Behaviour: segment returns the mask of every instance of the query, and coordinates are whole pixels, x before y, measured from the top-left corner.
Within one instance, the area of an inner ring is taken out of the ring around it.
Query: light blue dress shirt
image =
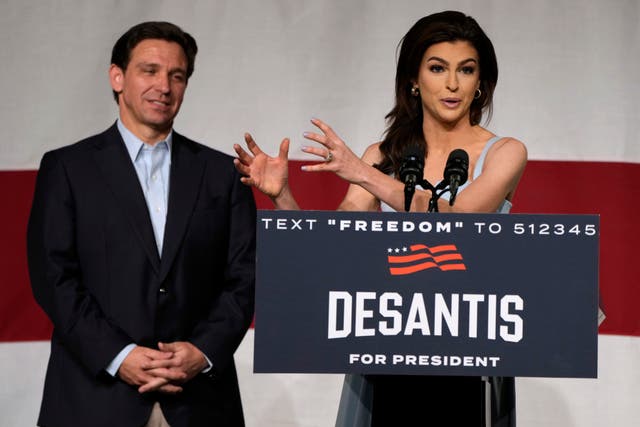
[[[169,185],[169,179],[171,160],[172,131],[165,140],[158,142],[154,145],[145,144],[125,127],[119,119],[117,125],[136,171],[147,205],[154,232],[159,255],[162,255],[163,238],[168,205]]]
[[[118,118],[117,127],[123,139],[128,153],[134,166],[147,204],[159,255],[162,256],[162,248],[168,203],[170,166],[171,162],[170,156],[173,132],[171,131],[165,141],[161,141],[152,146],[144,143],[125,127]],[[115,376],[121,364],[131,351],[135,348],[137,344],[131,343],[121,350],[108,366],[106,370],[110,375]]]
[[[118,118],[117,127],[124,141],[128,153],[135,168],[146,202],[151,220],[159,256],[161,257],[168,204],[171,157],[171,151],[173,131],[169,133],[166,140],[158,142],[152,146],[143,142],[127,129]],[[110,375],[115,376],[121,364],[131,351],[135,348],[137,344],[131,343],[121,350],[106,369]],[[205,355],[208,366],[203,372],[209,371],[212,367],[211,360]]]

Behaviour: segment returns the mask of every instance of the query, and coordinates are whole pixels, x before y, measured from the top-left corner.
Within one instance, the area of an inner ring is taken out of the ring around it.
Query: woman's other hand
[[[235,168],[243,175],[241,182],[246,185],[253,186],[266,195],[271,198],[278,209],[299,209],[290,192],[288,184],[288,154],[290,142],[288,138],[284,138],[280,145],[279,152],[277,157],[271,157],[262,151],[249,133],[245,133],[244,137],[249,153],[242,148],[239,144],[234,144],[234,149],[238,156],[234,161]]]

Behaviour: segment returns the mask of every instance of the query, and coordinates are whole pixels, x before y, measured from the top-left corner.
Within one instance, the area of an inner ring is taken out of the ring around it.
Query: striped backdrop
[[[396,44],[420,16],[446,9],[460,9],[476,17],[494,43],[500,68],[493,118],[487,127],[497,134],[513,136],[527,144],[530,160],[514,201],[514,213],[599,214],[601,219],[600,268],[601,302],[608,316],[600,328],[598,380],[518,378],[518,421],[520,426],[636,426],[640,415],[637,397],[640,386],[640,266],[634,255],[640,233],[636,222],[640,192],[640,80],[637,73],[640,63],[640,4],[635,0],[577,0],[528,2],[500,0],[365,1],[305,0],[182,2],[140,0],[136,2],[60,0],[49,2],[6,0],[0,3],[0,22],[3,101],[0,106],[0,370],[0,427],[35,426],[48,354],[51,325],[32,299],[26,268],[25,233],[38,163],[44,151],[76,141],[109,126],[117,117],[106,74],[111,46],[128,27],[143,20],[171,20],[196,36],[200,49],[176,130],[228,154],[246,131],[251,131],[264,149],[274,155],[282,137],[292,137],[291,177],[293,189],[305,209],[335,209],[347,186],[333,175],[304,173],[298,168],[308,160],[300,150],[311,116],[328,121],[358,155],[383,134],[385,115],[392,103]],[[340,375],[268,375],[252,373],[253,335],[250,331],[236,354],[248,426],[329,426],[334,422],[341,384]],[[260,208],[271,208],[263,196],[255,195]]]

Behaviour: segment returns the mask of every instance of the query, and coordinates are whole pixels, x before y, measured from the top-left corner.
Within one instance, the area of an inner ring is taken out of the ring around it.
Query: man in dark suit
[[[134,26],[117,41],[113,49],[109,78],[119,109],[119,120],[105,132],[45,154],[39,171],[27,235],[29,268],[34,296],[54,325],[39,424],[44,427],[71,426],[240,426],[244,424],[233,355],[252,321],[254,300],[255,206],[250,189],[241,184],[231,157],[190,140],[173,131],[173,122],[182,102],[197,51],[196,40],[176,26],[165,22],[148,22]]]

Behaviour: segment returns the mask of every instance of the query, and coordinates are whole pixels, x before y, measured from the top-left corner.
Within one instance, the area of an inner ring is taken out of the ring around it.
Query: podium
[[[597,378],[598,273],[599,217],[593,215],[447,214],[305,211],[258,211],[254,371],[260,373],[338,373],[420,375],[511,376]]]

